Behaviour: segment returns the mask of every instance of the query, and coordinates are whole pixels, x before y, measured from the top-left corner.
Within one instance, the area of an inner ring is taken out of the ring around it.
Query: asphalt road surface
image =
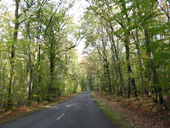
[[[64,102],[51,107],[35,113],[25,117],[12,121],[2,125],[0,125],[0,128],[113,128],[112,124],[111,123],[97,105],[96,103],[91,96],[90,92],[86,91]]]

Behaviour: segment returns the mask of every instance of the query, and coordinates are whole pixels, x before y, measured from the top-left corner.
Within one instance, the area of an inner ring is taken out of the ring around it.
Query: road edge
[[[122,119],[120,119],[122,118],[118,115],[111,109],[102,101],[95,96],[94,92],[90,92],[92,97],[99,107],[103,112],[106,116],[111,122],[114,126],[114,128],[131,128],[131,126],[126,122]]]

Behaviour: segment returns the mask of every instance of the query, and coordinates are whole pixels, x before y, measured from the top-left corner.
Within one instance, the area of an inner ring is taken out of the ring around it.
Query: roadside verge
[[[100,108],[112,123],[114,126],[114,128],[131,128],[131,126],[127,123],[128,122],[119,115],[122,115],[122,113],[118,112],[114,112],[116,111],[111,108],[110,107],[107,103],[100,99],[96,94],[92,92],[91,94],[92,96],[93,97]]]
[[[119,128],[126,127],[143,128],[169,128],[170,126],[170,120],[169,115],[170,117],[170,112],[168,108],[167,109],[164,105],[160,105],[156,103],[153,103],[152,99],[148,99],[147,97],[141,98],[142,97],[136,98],[130,97],[132,98],[118,97],[113,95],[109,95],[104,93],[100,93],[92,92],[93,97],[95,98],[101,108],[106,114],[109,118],[115,125],[118,121],[118,127],[115,128]],[[111,117],[115,115],[117,115],[117,116],[120,121],[121,122],[125,122],[125,124],[130,124],[128,125],[121,125],[121,123],[119,127],[119,121]],[[109,110],[104,110],[103,107],[105,108]]]

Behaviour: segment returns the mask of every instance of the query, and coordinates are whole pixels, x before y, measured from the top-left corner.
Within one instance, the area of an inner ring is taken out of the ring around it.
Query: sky
[[[80,20],[79,22],[80,18],[83,16],[83,12],[87,9],[85,8],[89,6],[89,3],[85,1],[87,0],[76,0],[74,7],[70,10],[72,12],[69,12],[73,15],[74,21],[76,24],[80,25]],[[81,40],[79,45],[78,45],[76,49],[77,49],[79,54],[81,54],[83,49],[85,45],[85,40],[83,40],[85,39]]]

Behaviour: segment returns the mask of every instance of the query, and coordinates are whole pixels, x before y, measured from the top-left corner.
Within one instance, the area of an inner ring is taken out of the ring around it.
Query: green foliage
[[[169,15],[167,11],[170,3],[148,0],[144,2],[140,0],[117,0],[107,1],[95,0],[89,1],[90,5],[82,18],[81,26],[75,25],[72,18],[68,14],[69,9],[73,6],[73,2],[65,4],[62,0],[61,5],[56,2],[40,0],[38,1],[35,0],[31,1],[20,1],[19,10],[19,17],[15,17],[15,12],[15,4],[10,6],[1,4],[0,9],[0,61],[0,100],[2,110],[10,104],[18,107],[23,105],[28,102],[36,101],[40,102],[49,98],[54,98],[62,95],[75,93],[80,91],[89,90],[93,90],[103,92],[113,92],[118,95],[125,95],[134,93],[135,89],[140,94],[153,95],[157,96],[156,93],[160,96],[169,94],[169,75],[170,50],[169,43]],[[79,43],[75,42],[75,38],[78,40],[83,37],[86,39],[85,50],[86,56],[79,62],[76,52],[73,48]],[[136,87],[131,85],[135,81]],[[131,68],[131,72],[128,66],[128,64]],[[17,24],[19,28],[16,28]],[[158,80],[155,80],[156,76]]]
[[[6,11],[0,8],[2,17],[0,19],[0,33],[1,31],[0,40],[0,100],[0,109],[5,109],[10,103],[14,107],[18,107],[22,106],[26,104],[30,104],[37,101],[39,103],[43,101],[48,99],[52,100],[62,95],[75,93],[80,90],[79,86],[78,75],[79,71],[77,54],[75,50],[73,50],[75,42],[68,38],[71,34],[73,38],[77,38],[78,34],[76,34],[78,27],[74,23],[72,18],[68,14],[69,9],[72,7],[73,3],[67,3],[61,2],[61,4],[56,2],[39,0],[40,1],[34,0],[32,1],[20,1],[20,5],[18,9],[19,15],[18,20],[15,16],[15,11],[8,11],[11,10],[15,10],[15,3],[9,7],[6,5],[0,7],[6,7]],[[16,31],[15,24],[17,20],[19,27]],[[11,82],[14,82],[10,88]],[[66,80],[68,82],[66,85]]]
[[[87,67],[85,66],[86,73],[88,77],[83,77],[86,84],[89,84],[94,90],[108,92],[108,88],[109,80],[106,79],[106,57],[109,64],[109,72],[113,91],[117,94],[122,94],[123,88],[121,86],[124,82],[125,94],[132,93],[136,90],[139,94],[144,95],[151,96],[151,94],[157,96],[157,92],[159,96],[160,103],[162,103],[161,99],[162,95],[166,95],[169,91],[169,64],[170,60],[169,56],[169,36],[167,35],[169,31],[168,11],[167,10],[170,4],[165,1],[155,1],[149,0],[145,2],[139,0],[135,1],[133,0],[121,1],[123,0],[104,1],[92,0],[83,17],[83,21],[82,26],[84,29],[88,28],[85,35],[86,41],[86,48],[85,52],[87,56],[86,59]],[[135,88],[133,82],[128,82],[133,77],[135,82],[136,86]],[[131,67],[131,72],[128,66],[129,64]],[[153,92],[153,87],[155,89]],[[106,56],[103,55],[106,53]]]

